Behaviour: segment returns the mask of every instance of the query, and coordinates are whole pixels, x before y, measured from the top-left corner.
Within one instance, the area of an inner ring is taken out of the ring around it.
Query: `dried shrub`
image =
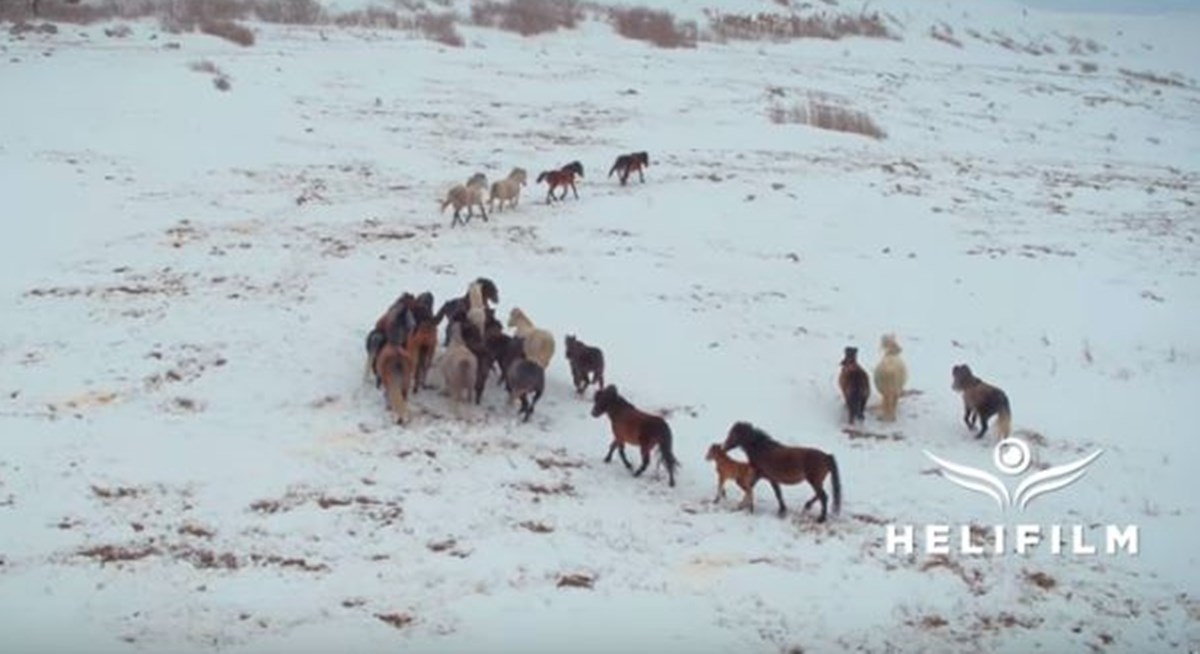
[[[199,32],[218,37],[244,47],[249,47],[255,44],[255,34],[248,28],[232,21],[218,20],[220,21],[208,21],[200,23]]]
[[[158,15],[160,23],[164,30],[175,33],[194,31],[206,24],[221,23],[228,23],[235,20],[247,18],[251,12],[251,3],[240,0],[164,0],[159,7]]]
[[[455,15],[451,13],[434,14],[423,12],[418,14],[415,19],[416,28],[425,37],[436,42],[453,47],[464,47],[465,41],[457,29]]]
[[[402,22],[396,11],[372,6],[362,10],[355,10],[339,14],[334,17],[334,23],[341,27],[359,27],[381,29],[400,29]]]
[[[807,38],[817,38],[835,40],[850,36],[898,39],[889,29],[883,17],[878,12],[853,14],[822,12],[805,16],[772,13],[744,14],[728,14],[706,11],[709,22],[709,29],[718,39],[733,40],[787,40]]]
[[[253,7],[253,13],[260,20],[271,23],[295,25],[313,25],[323,23],[325,19],[325,12],[321,5],[315,0],[255,0]]]
[[[774,124],[805,124],[822,129],[862,135],[877,139],[886,139],[886,132],[873,121],[865,112],[834,104],[826,100],[810,98],[807,102],[798,102],[788,106],[772,105],[768,111],[768,117]]]
[[[1097,63],[1086,61],[1082,61],[1078,63],[1080,71],[1084,73],[1094,73],[1098,71],[1099,67]]]
[[[1145,82],[1167,86],[1182,87],[1187,86],[1184,82],[1173,77],[1162,76],[1148,71],[1135,71],[1120,67],[1119,71],[1122,75]]]
[[[697,25],[693,22],[676,23],[675,17],[669,12],[640,8],[617,8],[611,9],[610,17],[618,34],[627,38],[649,42],[661,48],[695,48],[697,40]]]
[[[491,0],[482,0],[473,3],[471,7],[471,22],[477,25],[502,29],[526,36],[530,36],[555,31],[561,28],[573,29],[584,16],[576,0],[509,0],[505,2],[498,2]]]
[[[952,28],[948,25],[943,24],[940,28],[936,26],[931,27],[930,36],[934,39],[958,48],[963,48],[962,42],[955,37]]]

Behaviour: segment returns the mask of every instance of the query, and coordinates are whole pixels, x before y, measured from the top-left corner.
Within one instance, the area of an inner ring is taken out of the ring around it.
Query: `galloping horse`
[[[609,417],[613,435],[613,439],[604,462],[610,463],[614,452],[619,452],[622,461],[627,468],[633,470],[632,464],[627,459],[624,448],[626,444],[638,446],[641,453],[641,466],[632,473],[634,477],[640,476],[648,467],[652,450],[657,446],[662,460],[666,467],[671,488],[675,485],[674,473],[679,464],[672,451],[672,434],[668,423],[661,417],[640,411],[620,395],[615,385],[609,385],[595,393],[591,415],[596,418],[605,413]]]
[[[805,503],[804,510],[809,509],[813,503],[819,500],[821,504],[821,513],[818,522],[825,522],[827,513],[827,493],[822,489],[826,476],[832,477],[833,510],[835,514],[840,510],[841,498],[840,478],[836,461],[833,456],[815,448],[786,446],[776,441],[763,431],[746,422],[736,422],[730,429],[723,446],[725,452],[739,447],[744,451],[755,474],[751,486],[760,478],[766,478],[774,490],[779,506],[779,516],[786,516],[786,507],[783,500],[780,484],[798,484],[807,481],[817,494]],[[748,508],[753,513],[753,497],[747,494]]]
[[[575,198],[579,199],[575,183],[575,177],[584,177],[584,170],[582,164],[578,161],[574,161],[559,169],[540,173],[537,179],[537,183],[547,182],[549,186],[546,203],[550,204],[553,199],[564,200],[568,187],[573,193]],[[556,198],[553,194],[554,190],[560,186],[564,187],[561,196]]]
[[[643,151],[631,153],[618,156],[609,172],[609,178],[615,173],[619,173],[619,178],[621,185],[625,185],[630,174],[636,171],[639,176],[639,180],[644,183],[644,178],[643,169],[649,166],[649,157],[647,152]]]

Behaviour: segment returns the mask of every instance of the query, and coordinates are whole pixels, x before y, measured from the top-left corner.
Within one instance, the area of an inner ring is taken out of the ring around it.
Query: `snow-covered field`
[[[1200,212],[1200,13],[1139,16],[1046,13],[1003,2],[872,2],[895,18],[901,39],[702,44],[672,51],[621,38],[600,22],[534,38],[460,25],[468,46],[453,49],[400,32],[253,25],[259,42],[247,49],[205,35],[172,35],[139,21],[128,38],[106,38],[102,25],[64,26],[57,35],[0,36],[0,196],[7,235],[0,247],[0,649],[7,651],[370,652],[1186,651],[1200,649],[1200,591],[1195,464],[1200,454],[1191,406],[1200,391]],[[518,305],[559,340],[545,395],[531,421],[521,425],[496,386],[460,421],[438,393],[418,394],[410,426],[391,425],[380,393],[363,380],[363,336],[399,292],[432,290],[441,303],[482,274],[498,282],[501,315]],[[1104,450],[1085,478],[1015,514],[940,478],[922,451],[988,469],[994,440],[971,438],[949,372],[958,362],[1009,393],[1016,435],[1029,439],[1043,468]],[[739,492],[714,505],[715,475],[703,452],[742,419],[785,441],[835,453],[845,489],[843,512],[823,525],[799,510],[810,489],[783,487],[792,514],[781,520],[764,482],[753,515],[735,510]],[[1016,524],[1139,525],[1139,555],[888,555],[885,524]],[[683,468],[673,489],[659,469],[633,480],[619,463],[604,465],[610,427],[573,393],[560,339],[568,332],[605,349],[609,377],[636,406],[668,415]],[[586,168],[579,198],[548,206],[532,179],[517,210],[451,230],[437,205],[447,188],[480,169],[496,180],[518,165],[534,174],[579,159]],[[898,333],[911,386],[895,424],[880,423],[870,402],[865,436],[848,433],[835,379],[843,346],[854,345],[873,369],[881,333]],[[769,108],[801,102],[812,92],[850,103],[888,131],[884,140],[769,121]],[[604,178],[615,155],[649,150],[645,184]],[[206,59],[230,77],[227,93],[189,66]],[[996,34],[1054,49],[1039,56],[1000,46]],[[929,37],[932,25],[951,26],[963,48]],[[779,4],[742,0],[733,7],[773,12]],[[702,5],[658,2],[696,18]],[[573,574],[591,578],[590,589],[560,584]]]

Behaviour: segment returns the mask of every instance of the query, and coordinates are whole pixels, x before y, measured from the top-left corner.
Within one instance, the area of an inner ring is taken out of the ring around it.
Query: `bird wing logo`
[[[1074,462],[1049,468],[1030,475],[1020,481],[1015,490],[1011,492],[1001,478],[991,472],[946,460],[927,451],[923,453],[938,465],[941,476],[960,487],[989,496],[1003,509],[1014,507],[1023,511],[1032,499],[1072,484],[1087,473],[1087,467],[1102,454],[1104,450],[1098,450],[1088,456]],[[1019,475],[1027,470],[1032,462],[1030,447],[1022,440],[1012,436],[999,441],[993,451],[993,463],[1000,472],[1010,476]]]

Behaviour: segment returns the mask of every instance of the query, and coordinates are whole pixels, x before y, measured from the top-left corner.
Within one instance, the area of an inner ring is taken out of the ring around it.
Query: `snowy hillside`
[[[250,48],[198,32],[171,33],[150,17],[79,25],[0,22],[0,183],[7,234],[0,252],[0,650],[40,652],[485,652],[1187,651],[1200,649],[1200,535],[1194,466],[1200,451],[1190,406],[1200,391],[1200,129],[1200,12],[1127,16],[1039,11],[1003,1],[870,2],[890,37],[739,39],[709,33],[717,14],[866,15],[836,2],[651,2],[699,28],[696,47],[664,48],[618,35],[592,5],[575,27],[533,36],[472,24],[469,4],[452,5],[462,48],[408,30],[242,21],[255,35]],[[400,292],[432,291],[440,305],[480,275],[497,281],[501,317],[517,306],[558,340],[543,400],[524,425],[493,380],[462,421],[435,390],[416,395],[409,425],[392,424],[381,393],[363,379],[363,337]],[[1030,442],[1041,469],[1105,451],[1083,479],[1013,515],[941,478],[925,452],[988,469],[995,439],[971,437],[949,371],[961,362],[1010,396],[1015,434]],[[758,484],[755,514],[736,510],[740,491],[715,504],[716,475],[703,453],[741,419],[784,441],[835,454],[844,488],[843,511],[822,525],[800,510],[811,488],[783,486],[790,513],[780,520],[769,484]],[[1139,555],[889,555],[884,525],[1138,524]],[[561,339],[569,333],[604,349],[609,378],[635,406],[667,416],[682,466],[674,489],[659,468],[633,479],[619,463],[603,464],[611,429],[573,389]],[[884,332],[897,333],[910,376],[896,423],[881,423],[873,394],[864,424],[849,432],[836,378],[844,346],[855,346],[870,372]],[[480,170],[496,181],[517,165],[532,173],[518,207],[456,229],[438,207],[447,190]],[[585,167],[578,196],[550,205],[533,176],[578,159]],[[871,120],[883,138],[795,122],[818,106]],[[605,177],[616,155],[648,150],[645,183]]]

